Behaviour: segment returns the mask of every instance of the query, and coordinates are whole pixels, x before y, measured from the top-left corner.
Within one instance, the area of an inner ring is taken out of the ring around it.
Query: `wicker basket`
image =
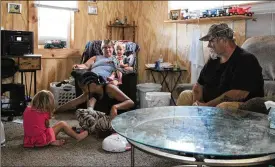
[[[60,83],[58,82],[54,82],[50,83],[50,90],[53,94],[55,99],[55,107],[58,107],[62,105],[75,98],[76,96],[75,90],[75,86],[68,84],[62,84],[62,86],[58,87],[56,87],[56,84]]]

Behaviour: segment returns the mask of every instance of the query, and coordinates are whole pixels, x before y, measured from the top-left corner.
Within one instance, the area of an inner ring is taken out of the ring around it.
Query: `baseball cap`
[[[222,23],[218,24],[213,24],[209,29],[208,34],[203,37],[198,40],[203,41],[209,41],[217,37],[224,37],[229,39],[233,39],[233,34],[234,34],[233,30],[229,27],[228,26],[226,23]]]

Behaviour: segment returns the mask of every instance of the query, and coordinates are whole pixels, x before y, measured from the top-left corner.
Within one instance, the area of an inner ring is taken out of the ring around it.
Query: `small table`
[[[25,81],[25,89],[26,89],[25,93],[27,97],[27,100],[28,102],[31,101],[31,96],[32,86],[32,82],[35,82],[33,83],[34,85],[33,94],[34,96],[37,92],[37,87],[36,85],[37,81],[36,74],[37,70],[41,70],[41,56],[20,56],[22,57],[18,57],[18,60],[19,72],[21,72],[21,84],[24,84],[24,79]],[[29,90],[28,87],[26,77],[26,73],[31,73],[30,81],[29,86]]]
[[[150,71],[154,81],[156,84],[156,80],[153,73],[156,72],[161,74],[163,78],[162,82],[161,80],[161,84],[163,87],[164,82],[168,90],[171,94],[171,98],[174,104],[175,105],[176,105],[175,101],[172,94],[173,94],[174,89],[176,88],[177,84],[178,83],[183,71],[186,71],[186,69],[182,69],[178,68],[177,69],[169,68],[162,68],[161,69],[149,68],[145,69]],[[169,73],[179,73],[179,74],[176,81],[172,87],[172,89],[170,89],[168,84],[166,80],[167,77]]]
[[[269,128],[268,116],[263,114],[240,110],[224,110],[212,107],[188,106],[190,107],[178,106],[170,106],[168,107],[144,108],[131,111],[118,115],[111,123],[114,130],[118,133],[126,138],[132,144],[131,165],[134,166],[134,147],[146,152],[162,157],[175,160],[187,164],[194,164],[200,166],[204,165],[215,166],[241,166],[262,164],[275,159],[275,130]],[[187,157],[188,154],[192,156]]]

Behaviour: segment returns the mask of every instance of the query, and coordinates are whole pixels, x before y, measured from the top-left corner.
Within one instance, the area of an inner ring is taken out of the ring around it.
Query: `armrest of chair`
[[[187,83],[185,84],[178,84],[176,88],[176,91],[178,95],[183,91],[186,90],[192,90],[193,86],[193,84]]]

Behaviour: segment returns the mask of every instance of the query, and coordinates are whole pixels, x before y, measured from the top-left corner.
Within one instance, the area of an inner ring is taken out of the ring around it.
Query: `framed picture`
[[[21,14],[22,8],[22,4],[12,3],[8,3],[8,12],[11,13]]]
[[[97,15],[98,14],[97,10],[97,6],[88,6],[88,14],[93,15]]]
[[[170,19],[173,20],[180,20],[180,15],[181,9],[176,9],[178,10],[170,10]]]

